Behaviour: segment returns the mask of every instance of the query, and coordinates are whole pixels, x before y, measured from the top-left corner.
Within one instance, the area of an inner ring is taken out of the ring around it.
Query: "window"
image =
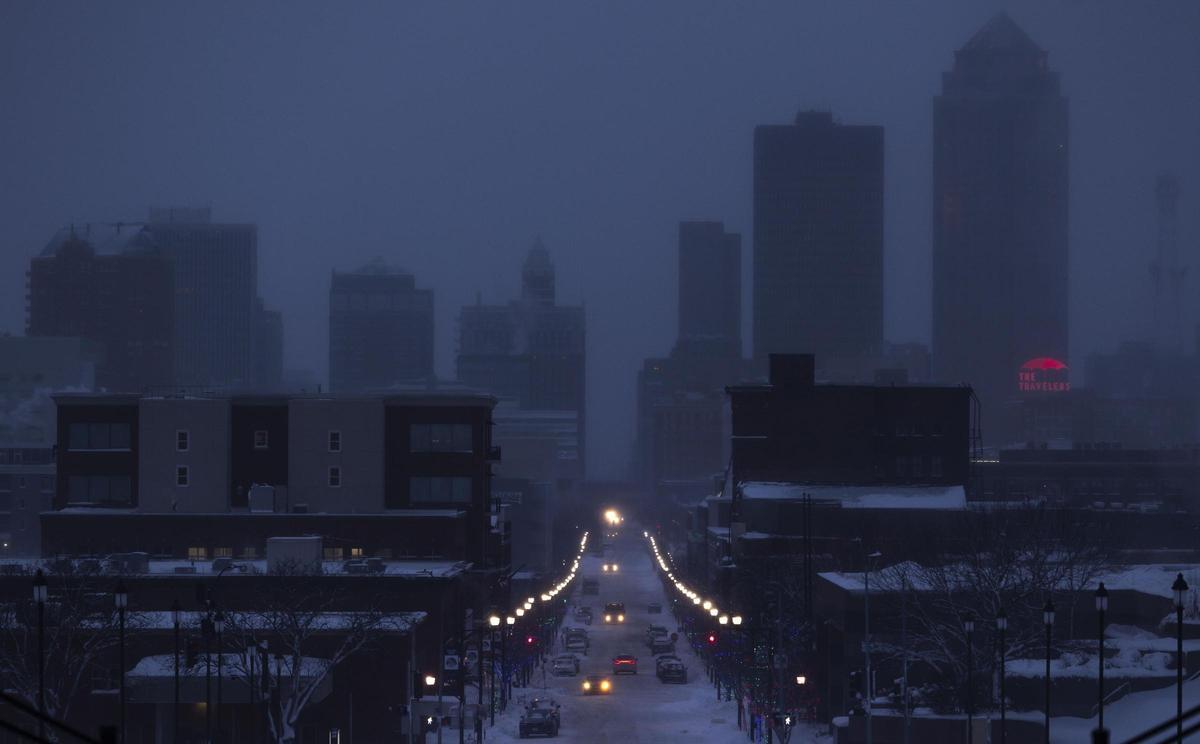
[[[411,424],[410,429],[410,452],[450,452],[469,453],[473,451],[473,445],[472,440],[473,428],[470,424]]]
[[[68,432],[68,449],[73,450],[126,450],[130,448],[130,424],[122,423],[111,424],[107,423],[71,423]]]
[[[127,476],[71,476],[68,480],[68,490],[67,499],[69,503],[105,503],[128,504],[131,499],[131,479]]]
[[[188,451],[190,447],[190,436],[188,430],[176,430],[176,447],[177,451],[184,452]]]
[[[343,559],[344,553],[343,548],[339,547],[325,547],[323,551],[324,559],[332,561],[341,560]]]
[[[942,456],[932,456],[930,460],[930,477],[941,479],[943,476]]]
[[[328,485],[331,487],[341,487],[341,469],[337,466],[331,466],[328,470]]]
[[[185,487],[190,485],[190,475],[188,466],[176,466],[176,486]]]
[[[214,549],[214,558],[233,558],[233,549],[230,547],[218,547]]]
[[[269,432],[266,430],[256,430],[254,433],[254,449],[267,449],[269,446]]]
[[[252,547],[244,547],[241,553],[241,557],[244,559],[253,559],[257,558],[257,552],[256,548]]]
[[[26,477],[22,475],[23,476],[18,476],[17,481],[17,488],[22,490],[26,488]]]
[[[328,452],[341,452],[341,432],[332,430],[328,432]]]
[[[353,547],[350,552],[352,558],[362,558],[364,555],[364,550],[360,547]]]
[[[188,559],[193,561],[198,560],[207,560],[207,548],[202,546],[197,547],[188,547]]]
[[[439,503],[470,503],[472,495],[472,479],[465,477],[415,477],[410,479],[410,501],[416,503],[426,502]]]

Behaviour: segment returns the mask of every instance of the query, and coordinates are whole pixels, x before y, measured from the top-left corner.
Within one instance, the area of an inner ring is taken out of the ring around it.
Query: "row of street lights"
[[[722,613],[713,601],[704,599],[680,580],[676,578],[660,552],[654,537],[644,530],[643,534],[649,541],[659,567],[681,595],[686,598],[695,606],[701,607],[711,618],[715,618],[719,625],[726,625],[731,623],[735,626],[742,625],[743,619],[739,614],[730,615]]]

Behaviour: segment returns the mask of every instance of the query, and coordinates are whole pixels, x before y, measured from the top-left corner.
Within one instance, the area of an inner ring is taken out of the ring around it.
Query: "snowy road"
[[[582,596],[577,582],[570,595],[567,625],[578,625],[573,618],[574,607],[580,604],[592,606],[596,620],[588,629],[592,644],[578,677],[545,677],[545,684],[539,671],[532,688],[514,690],[517,703],[528,697],[550,695],[562,705],[560,741],[596,744],[629,744],[633,742],[697,742],[721,744],[748,741],[737,729],[735,703],[716,700],[715,688],[708,682],[702,661],[694,656],[681,635],[676,651],[688,666],[689,680],[686,685],[660,683],[654,673],[654,660],[643,640],[646,627],[654,623],[676,631],[675,619],[666,610],[668,603],[640,530],[627,528],[602,558],[585,556],[580,576],[599,578],[600,595]],[[516,741],[520,704],[510,708],[487,733],[484,741],[503,742]],[[613,692],[606,696],[582,696],[580,688],[583,675],[602,674],[612,680]],[[640,674],[612,677],[611,657],[625,653],[638,657]],[[612,600],[626,604],[626,623],[618,625],[603,625],[603,605]],[[664,606],[663,614],[648,614],[647,605],[656,602]],[[618,563],[618,573],[602,573],[601,563]]]

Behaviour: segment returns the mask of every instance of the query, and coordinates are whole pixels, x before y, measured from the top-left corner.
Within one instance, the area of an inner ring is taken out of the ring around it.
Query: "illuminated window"
[[[341,435],[340,431],[334,431],[332,430],[328,432],[328,452],[341,452],[342,448],[341,441]]]
[[[233,551],[232,547],[218,547],[214,549],[214,558],[233,558]]]
[[[189,467],[184,465],[176,466],[176,485],[180,487],[186,487],[190,485],[190,474]]]
[[[189,560],[207,560],[207,547],[188,547],[188,556]]]
[[[352,558],[360,558],[364,556],[364,552],[362,548],[358,547],[350,549],[350,554]]]
[[[267,449],[269,446],[269,432],[266,430],[256,430],[254,433],[254,439],[253,441],[255,449]]]

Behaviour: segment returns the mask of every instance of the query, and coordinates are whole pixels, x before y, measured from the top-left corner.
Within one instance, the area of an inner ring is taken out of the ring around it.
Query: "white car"
[[[552,671],[555,675],[562,676],[574,676],[578,674],[580,670],[580,662],[578,657],[573,654],[562,654],[555,657],[552,662]]]

